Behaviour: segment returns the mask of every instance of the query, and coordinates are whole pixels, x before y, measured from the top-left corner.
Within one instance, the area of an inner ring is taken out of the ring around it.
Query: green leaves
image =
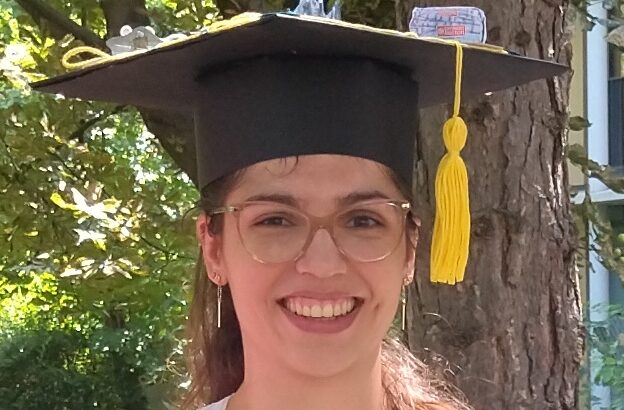
[[[599,361],[593,364],[597,370],[594,382],[601,385],[610,386],[612,390],[612,400],[610,409],[618,409],[624,407],[624,307],[620,305],[609,305],[605,306],[596,306],[592,308],[606,314],[606,320],[588,323],[589,347],[594,351],[599,353]]]
[[[26,83],[44,73],[60,73],[60,56],[75,43],[70,37],[56,43],[22,10],[0,1],[0,16],[9,23],[0,27],[0,222],[0,344],[8,347],[0,355],[0,408],[89,408],[122,408],[121,403],[140,403],[143,398],[139,381],[177,386],[180,378],[165,366],[169,360],[179,362],[183,344],[182,327],[185,319],[189,284],[195,260],[196,249],[191,221],[184,221],[184,215],[197,201],[197,192],[188,179],[182,175],[144,125],[137,111],[131,108],[92,103],[33,93]],[[102,35],[106,25],[96,0],[84,0],[77,2],[48,2]],[[183,23],[190,27],[209,17],[210,5],[194,2],[174,2]],[[53,384],[47,388],[30,380],[38,372],[41,379]],[[33,346],[28,355],[19,356],[19,346]],[[179,23],[173,14],[162,25]],[[127,397],[128,386],[138,386],[132,397]],[[20,371],[20,358],[31,364]],[[1,402],[6,396],[18,404]],[[58,349],[58,357],[50,349]]]
[[[624,193],[624,177],[614,169],[611,167],[602,165],[588,158],[585,147],[579,144],[572,144],[568,147],[567,156],[572,164],[579,167],[588,177],[597,179],[615,192],[620,193]]]
[[[217,18],[218,10],[212,1],[185,1],[163,0],[147,0],[146,5],[150,19],[153,22],[158,34],[162,37],[177,32],[197,30],[209,24]]]
[[[575,131],[581,131],[590,127],[592,125],[585,118],[578,116],[574,116],[570,118],[568,123],[570,130]]]

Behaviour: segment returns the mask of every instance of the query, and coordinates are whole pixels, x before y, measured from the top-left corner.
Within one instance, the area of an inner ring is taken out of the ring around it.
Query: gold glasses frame
[[[362,202],[344,207],[324,216],[317,216],[311,215],[296,207],[278,202],[272,201],[248,201],[237,204],[227,205],[213,209],[206,213],[211,217],[231,213],[236,216],[236,221],[239,238],[244,247],[254,260],[264,264],[279,263],[283,263],[295,261],[305,254],[317,231],[323,229],[327,231],[339,252],[346,257],[353,260],[364,263],[381,261],[394,252],[400,242],[401,235],[397,235],[396,243],[382,256],[368,260],[364,260],[357,258],[345,251],[335,237],[334,232],[334,227],[337,217],[358,207],[370,205],[381,205],[385,204],[393,206],[403,213],[401,232],[404,233],[406,224],[407,217],[411,209],[411,205],[408,201],[400,200],[390,200],[383,199]],[[307,237],[299,252],[293,257],[282,261],[276,262],[263,260],[250,250],[241,231],[240,224],[240,213],[244,208],[256,204],[265,204],[278,205],[292,211],[296,214],[301,215],[308,224],[308,232]]]

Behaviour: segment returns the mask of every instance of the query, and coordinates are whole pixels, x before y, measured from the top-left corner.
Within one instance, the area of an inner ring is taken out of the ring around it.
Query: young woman
[[[88,61],[84,69],[35,84],[35,89],[75,97],[193,113],[196,139],[187,141],[197,152],[197,181],[202,197],[196,232],[201,250],[190,322],[191,389],[184,407],[191,410],[208,404],[209,410],[343,410],[466,409],[470,407],[439,381],[400,342],[388,336],[403,287],[412,281],[418,232],[410,204],[418,107],[455,100],[452,119],[444,126],[444,142],[449,153],[442,161],[435,186],[440,189],[434,237],[435,281],[453,283],[466,262],[469,221],[466,171],[459,153],[466,141],[466,128],[459,115],[459,94],[478,95],[563,72],[558,65],[511,55],[501,49],[417,38],[413,35],[324,19],[281,14],[247,15],[154,49]],[[436,233],[447,239],[445,245],[436,248]]]
[[[225,399],[207,409],[321,409],[467,409],[466,405],[443,389],[422,364],[398,341],[387,335],[396,313],[402,286],[409,284],[413,278],[417,225],[409,210],[409,192],[390,168],[371,160],[347,156],[322,154],[269,160],[252,165],[207,187],[203,193],[202,207],[205,212],[198,218],[197,233],[202,249],[191,316],[192,385],[190,403]],[[221,327],[217,327],[218,287],[222,288]]]

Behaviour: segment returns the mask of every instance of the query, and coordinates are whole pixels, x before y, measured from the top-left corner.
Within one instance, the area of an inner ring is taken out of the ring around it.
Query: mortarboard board
[[[436,178],[436,217],[432,247],[431,279],[435,282],[452,283],[462,280],[467,261],[470,224],[466,168],[459,154],[466,141],[466,126],[459,116],[460,96],[471,97],[563,73],[567,68],[555,63],[513,55],[498,47],[459,43],[317,17],[280,13],[266,14],[246,13],[229,20],[219,22],[185,38],[158,44],[155,48],[110,56],[98,51],[98,58],[77,64],[81,69],[33,84],[36,90],[80,98],[192,113],[194,117],[199,189],[234,171],[264,160],[297,155],[332,153],[367,158],[386,165],[407,183],[411,182],[413,172],[414,140],[417,130],[417,108],[454,101],[453,116],[444,126],[444,141],[448,152],[441,161]],[[73,55],[85,49],[77,48]]]

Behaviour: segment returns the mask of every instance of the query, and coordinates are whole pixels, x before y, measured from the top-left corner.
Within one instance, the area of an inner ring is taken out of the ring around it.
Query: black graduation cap
[[[445,126],[445,143],[449,152],[442,160],[436,182],[437,213],[434,231],[432,281],[451,283],[462,280],[467,258],[470,225],[466,170],[459,153],[466,140],[465,125],[458,116],[460,96],[471,97],[563,73],[566,67],[553,63],[510,54],[498,47],[460,43],[322,18],[284,13],[265,14],[245,13],[232,19],[220,22],[185,38],[159,44],[155,48],[112,56],[98,54],[97,58],[76,64],[81,69],[32,85],[36,90],[80,98],[193,113],[195,124],[199,189],[236,170],[264,160],[295,155],[330,153],[368,158],[386,165],[410,184],[413,172],[413,143],[417,130],[417,108],[455,101],[453,116]],[[77,48],[72,54],[83,52],[86,48]]]

